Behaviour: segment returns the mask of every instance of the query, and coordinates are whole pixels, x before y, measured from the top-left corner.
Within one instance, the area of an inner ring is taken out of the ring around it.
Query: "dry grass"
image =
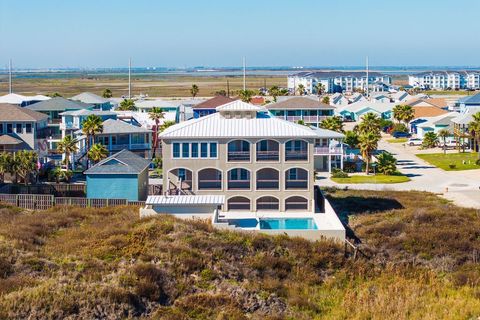
[[[329,242],[311,242],[301,239],[220,231],[214,230],[209,223],[197,221],[183,222],[170,217],[139,219],[137,209],[128,207],[93,209],[57,208],[44,212],[27,213],[9,208],[0,209],[0,318],[82,319],[88,318],[224,319],[465,319],[478,317],[480,313],[480,267],[475,252],[480,252],[480,225],[477,211],[458,208],[428,193],[347,191],[329,190],[332,201],[361,243],[361,250],[371,257],[354,260],[345,257],[341,247]]]

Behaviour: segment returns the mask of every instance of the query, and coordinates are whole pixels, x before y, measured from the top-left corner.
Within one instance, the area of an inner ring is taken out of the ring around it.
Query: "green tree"
[[[95,139],[95,135],[102,132],[103,130],[103,124],[102,120],[99,116],[95,115],[90,115],[83,121],[82,126],[82,131],[86,136],[86,140],[87,162],[87,168],[88,166],[88,151],[90,150],[90,146],[94,143]]]
[[[366,173],[368,176],[369,172],[369,167],[371,159],[371,155],[373,151],[377,149],[378,146],[379,136],[377,135],[373,132],[368,132],[361,134],[359,137],[359,143],[360,151],[365,162],[366,166]]]
[[[62,95],[57,92],[55,92],[51,94],[46,95],[52,98],[59,97],[63,97]]]
[[[160,125],[160,131],[159,129],[160,134],[162,132],[171,126],[176,124],[176,122],[171,120],[166,120],[168,121],[164,121],[162,125]]]
[[[77,145],[78,141],[71,136],[70,135],[66,135],[57,145],[57,151],[65,155],[65,159],[64,162],[68,171],[69,168],[71,155],[79,150]]]
[[[440,131],[439,129],[437,136],[442,139],[443,143],[443,149],[445,155],[446,153],[446,140],[451,134],[449,130],[447,129],[441,129]]]
[[[380,136],[381,128],[381,118],[377,115],[373,113],[368,113],[364,115],[363,116],[361,120],[361,121],[357,127],[358,133],[360,135],[365,135],[369,133],[371,133],[375,135],[380,139],[381,135]]]
[[[473,121],[469,122],[468,127],[474,138],[474,140],[476,144],[476,147],[474,144],[474,150],[475,150],[480,147],[480,112],[476,112],[478,113],[472,115],[472,120]],[[480,150],[478,150],[478,161],[480,161]]]
[[[330,100],[329,96],[324,96],[326,97],[323,97],[321,102],[325,104],[330,105]]]
[[[215,92],[215,96],[222,96],[226,97],[227,95],[227,94],[226,90],[222,89],[220,90],[219,90]]]
[[[438,143],[438,135],[433,132],[428,132],[426,133],[425,134],[422,143],[422,148],[431,148],[435,147]]]
[[[112,91],[109,89],[107,88],[103,90],[102,97],[107,98],[111,98],[113,95]]]
[[[318,82],[315,87],[317,92],[317,95],[320,96],[324,93],[325,88],[323,84],[319,82]]]
[[[305,91],[305,86],[303,84],[299,84],[297,87],[297,91],[301,96],[304,95]]]
[[[278,101],[277,100],[277,96],[281,95],[280,94],[280,91],[278,87],[279,86],[273,86],[267,91],[269,91],[269,95],[273,97],[274,102]]]
[[[359,141],[359,137],[357,133],[353,131],[346,131],[345,133],[345,137],[344,142],[349,146],[352,148],[358,148]]]
[[[92,146],[88,152],[88,157],[95,163],[96,163],[104,159],[108,156],[108,152],[107,148],[103,145],[99,143],[97,143],[93,145]]]
[[[333,116],[327,118],[322,121],[321,120],[320,126],[321,128],[338,132],[344,132],[343,127],[343,122],[341,117],[337,116]]]
[[[253,90],[245,89],[247,90],[240,90],[239,92],[239,96],[242,101],[248,103],[250,102],[255,93]]]
[[[407,127],[409,123],[409,122],[414,119],[415,115],[415,111],[414,110],[411,106],[407,105],[396,105],[392,110],[394,119],[398,121],[399,123],[404,122]]]
[[[117,108],[116,110],[121,111],[136,111],[137,109],[133,100],[131,99],[124,99]]]
[[[30,181],[31,175],[37,171],[37,164],[38,158],[36,153],[32,151],[22,150],[14,154],[14,161],[13,159],[14,164],[13,169],[14,167],[15,172],[23,181],[25,185],[28,185]]]
[[[13,158],[11,153],[5,152],[1,152],[0,155],[0,182],[4,182],[5,176],[5,174],[10,172],[13,170],[11,170]]]
[[[150,119],[154,120],[155,124],[153,132],[153,148],[152,159],[155,158],[156,150],[158,146],[159,123],[161,119],[164,119],[164,112],[162,108],[157,107],[153,107],[149,113],[149,115]]]
[[[199,87],[195,84],[192,84],[190,91],[190,92],[192,96],[192,98],[195,98],[197,95],[199,91]]]
[[[397,160],[392,154],[386,152],[382,152],[377,158],[377,168],[378,172],[383,174],[386,175],[391,175],[397,172],[396,164]]]

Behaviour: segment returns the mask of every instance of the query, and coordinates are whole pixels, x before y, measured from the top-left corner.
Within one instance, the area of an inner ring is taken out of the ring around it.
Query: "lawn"
[[[458,90],[460,91],[450,90],[429,90],[422,92],[428,95],[455,95],[464,96],[473,95],[477,92],[471,91],[466,91]]]
[[[409,177],[402,175],[389,175],[391,176],[380,174],[375,175],[353,175],[347,178],[331,178],[331,180],[337,183],[346,184],[356,184],[369,183],[386,184],[401,183],[410,181]]]
[[[401,138],[395,139],[395,138],[393,139],[387,139],[387,142],[392,143],[406,143],[408,140],[408,138]]]
[[[439,153],[434,154],[416,154],[416,156],[422,159],[435,166],[447,171],[454,171],[465,170],[480,169],[480,166],[475,163],[478,158],[478,153],[451,153],[447,154]],[[451,167],[452,164],[455,167]]]

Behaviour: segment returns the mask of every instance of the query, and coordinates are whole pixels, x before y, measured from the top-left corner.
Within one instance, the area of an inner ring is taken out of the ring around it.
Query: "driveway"
[[[387,151],[393,154],[398,160],[397,167],[402,173],[410,177],[411,181],[405,183],[393,184],[337,184],[329,179],[322,179],[316,182],[321,186],[332,186],[343,187],[347,186],[352,189],[383,190],[390,190],[407,191],[412,190],[433,192],[439,194],[452,201],[459,206],[468,207],[480,208],[480,170],[450,171],[445,171],[429,164],[413,154],[414,149],[410,148],[406,148],[401,144],[392,144],[382,140],[379,143],[379,148]]]

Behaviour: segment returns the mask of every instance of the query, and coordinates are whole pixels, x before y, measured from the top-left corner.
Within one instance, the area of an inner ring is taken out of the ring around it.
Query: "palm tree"
[[[159,131],[160,133],[167,129],[169,127],[176,124],[176,122],[175,121],[167,120],[168,121],[164,121],[162,125],[160,125]]]
[[[192,86],[190,90],[190,92],[192,96],[192,98],[195,98],[199,91],[199,87],[195,84],[192,84]]]
[[[11,169],[12,165],[12,159],[13,161],[12,155],[11,153],[3,152],[1,153],[0,154],[0,182],[4,182],[5,174],[12,171]]]
[[[400,123],[403,119],[403,110],[402,105],[396,105],[392,110],[393,114],[393,118],[399,122]]]
[[[476,112],[478,113],[472,115],[473,119],[469,124],[469,129],[472,133],[476,146],[474,144],[474,150],[475,150],[480,147],[480,112]],[[480,150],[478,150],[478,161],[480,161]]]
[[[149,113],[149,115],[150,119],[154,120],[155,124],[153,132],[153,150],[152,159],[155,158],[156,150],[158,146],[158,141],[159,125],[160,119],[164,119],[164,112],[162,108],[157,107],[153,107]]]
[[[247,90],[240,90],[239,92],[239,96],[242,101],[248,103],[250,102],[254,94],[255,93],[251,90],[245,89]]]
[[[78,151],[78,147],[77,145],[78,141],[71,136],[67,134],[57,145],[57,149],[59,153],[65,154],[65,160],[64,160],[67,170],[69,169],[70,160],[71,154],[72,154]]]
[[[373,113],[366,113],[362,118],[362,120],[358,126],[358,133],[361,135],[365,135],[369,133],[375,134],[379,139],[380,137],[381,125],[381,120],[379,116]]]
[[[279,95],[279,92],[280,94],[278,86],[272,86],[269,90],[269,95],[273,97],[274,102],[278,101],[277,100],[277,96]]]
[[[22,179],[25,185],[29,184],[31,174],[37,170],[37,162],[38,158],[36,153],[32,151],[22,150],[15,154],[14,159],[14,167],[15,173],[19,175]]]
[[[324,98],[323,96],[322,103],[329,105],[330,103],[330,98],[328,96],[325,96]]]
[[[137,109],[133,100],[131,99],[124,99],[117,108],[116,110],[121,111],[136,111]]]
[[[108,151],[105,146],[99,143],[97,143],[93,145],[92,146],[88,152],[88,155],[91,160],[95,163],[96,163],[104,159],[108,156]]]
[[[113,95],[111,90],[107,88],[103,90],[102,97],[105,98],[111,98]]]
[[[447,129],[442,129],[438,131],[437,136],[443,140],[443,149],[445,155],[446,153],[446,138],[450,136],[451,135],[449,130]]]
[[[303,84],[299,84],[297,87],[297,90],[300,95],[303,95],[305,92],[305,86]]]
[[[344,132],[342,118],[338,116],[332,116],[334,117],[329,117],[325,119],[320,123],[320,127],[324,129],[330,130],[338,132]]]
[[[95,139],[95,135],[102,132],[103,130],[103,125],[102,120],[99,116],[95,115],[89,115],[84,121],[82,124],[82,131],[86,136],[86,140],[87,162],[87,167],[88,165],[88,152],[90,148],[90,146],[94,143]]]
[[[403,120],[405,123],[408,128],[409,123],[415,118],[415,110],[409,105],[404,105],[403,110]]]
[[[366,164],[366,173],[368,176],[369,172],[369,168],[371,155],[372,151],[376,150],[378,146],[379,136],[377,135],[373,132],[366,132],[368,133],[361,134],[359,137],[359,145],[362,156]]]
[[[324,85],[322,83],[318,82],[315,87],[316,87],[317,95],[320,96],[322,95],[325,89]]]

